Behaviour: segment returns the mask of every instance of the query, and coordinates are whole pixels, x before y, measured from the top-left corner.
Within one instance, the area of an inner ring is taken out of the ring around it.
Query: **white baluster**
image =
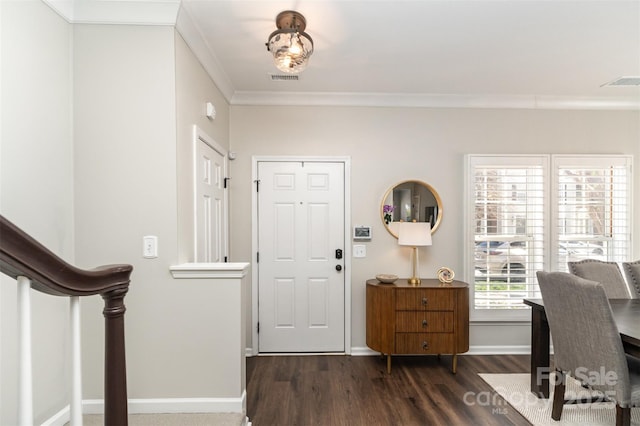
[[[80,300],[78,296],[70,297],[70,326],[71,334],[72,378],[70,413],[70,426],[82,426],[83,422],[82,413],[82,387],[81,364],[81,355]]]
[[[33,426],[33,404],[32,381],[31,321],[30,284],[30,280],[23,276],[17,277],[18,295],[18,341],[19,345],[18,354],[19,369],[18,398],[18,424],[22,426]]]

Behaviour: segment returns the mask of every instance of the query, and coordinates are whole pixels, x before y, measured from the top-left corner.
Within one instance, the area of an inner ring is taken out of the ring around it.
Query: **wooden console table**
[[[366,281],[366,340],[367,346],[387,356],[387,372],[391,374],[391,355],[440,354],[452,354],[452,372],[456,374],[457,354],[467,352],[469,348],[469,297],[468,284],[460,281],[444,284],[436,279],[422,279],[421,285],[409,285],[406,279],[400,279],[392,284],[384,284],[375,279]]]

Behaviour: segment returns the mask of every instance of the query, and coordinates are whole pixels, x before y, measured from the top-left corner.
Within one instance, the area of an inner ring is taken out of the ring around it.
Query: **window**
[[[619,262],[628,260],[631,253],[631,172],[631,158],[624,156],[605,156],[591,157],[553,156],[552,160],[554,196],[558,198],[552,200],[552,205],[557,206],[557,213],[553,225],[555,264],[551,268],[561,271],[567,271],[567,262],[588,258]]]
[[[523,298],[540,297],[535,273],[539,270],[567,270],[566,261],[590,258],[618,261],[627,260],[630,252],[631,156],[497,156],[469,155],[467,159],[467,173],[466,254],[467,276],[472,278],[472,318],[477,320],[488,319],[527,320],[529,315],[522,302]]]

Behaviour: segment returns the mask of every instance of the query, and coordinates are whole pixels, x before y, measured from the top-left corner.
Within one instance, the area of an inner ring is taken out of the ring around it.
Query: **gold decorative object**
[[[455,274],[454,271],[447,267],[440,267],[437,272],[437,276],[440,282],[448,284],[452,282],[453,282]]]

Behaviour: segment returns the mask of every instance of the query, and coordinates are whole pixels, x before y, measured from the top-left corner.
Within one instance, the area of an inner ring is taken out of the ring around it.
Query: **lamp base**
[[[420,279],[416,277],[412,277],[407,280],[409,285],[420,285],[421,281]]]

